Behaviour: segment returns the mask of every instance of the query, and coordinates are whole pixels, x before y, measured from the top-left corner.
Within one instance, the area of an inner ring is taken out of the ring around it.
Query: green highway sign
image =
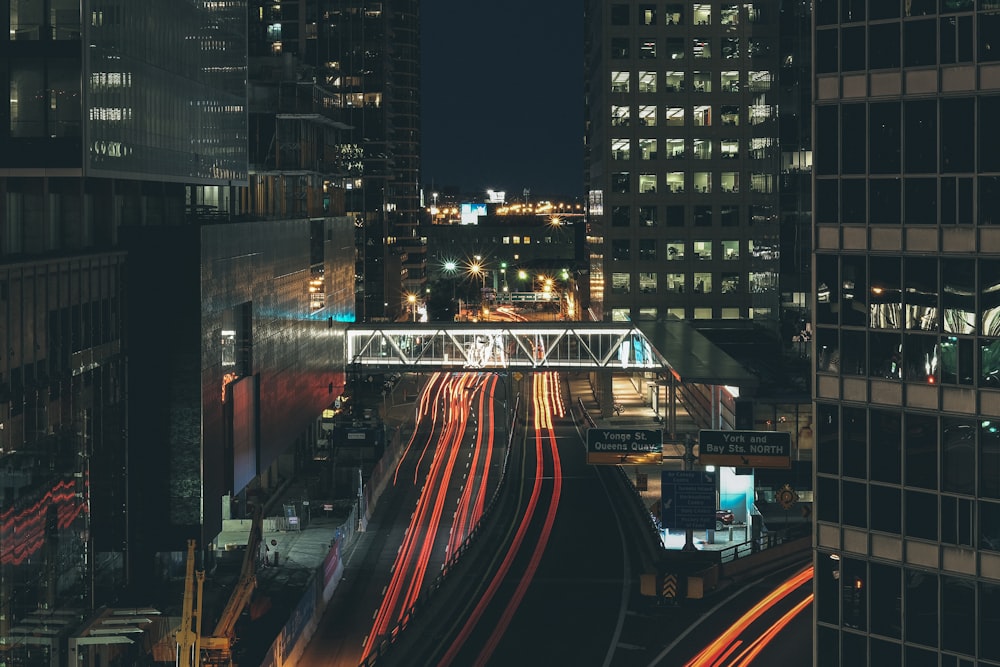
[[[592,464],[660,464],[662,459],[662,439],[660,430],[589,428],[587,435],[587,463]]]
[[[767,468],[790,468],[791,452],[790,433],[773,431],[700,430],[699,435],[699,462],[703,465]]]

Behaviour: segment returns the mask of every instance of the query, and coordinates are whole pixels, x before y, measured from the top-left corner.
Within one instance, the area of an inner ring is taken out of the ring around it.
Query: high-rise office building
[[[812,432],[811,399],[808,386],[811,201],[811,3],[803,0],[776,2],[665,2],[592,0],[586,4],[585,45],[587,239],[590,252],[589,283],[581,288],[590,318],[601,320],[685,320],[759,376],[759,386],[741,395],[744,428],[791,432],[795,473],[780,483],[794,482],[806,498],[811,481]],[[692,382],[679,389],[688,406],[710,400],[714,387]],[[772,502],[775,480],[759,474],[756,481],[760,502]],[[699,415],[703,428],[711,428],[710,417]]]
[[[313,134],[335,135],[318,164],[343,196],[345,211],[357,222],[357,314],[359,319],[393,319],[406,309],[404,294],[423,291],[426,245],[417,234],[421,205],[419,187],[420,116],[419,7],[418,0],[392,0],[374,3],[336,2],[329,0],[289,0],[279,3],[250,3],[250,42],[251,70],[268,79],[283,78],[275,98],[266,101],[263,107],[286,106],[296,98],[299,110],[282,109],[276,126],[268,119],[259,134],[251,115],[252,139],[260,142],[261,156],[278,156],[284,146],[297,144],[294,138],[282,140],[279,134],[301,136],[301,130],[309,125]],[[325,119],[320,124],[305,118],[304,111]],[[274,160],[262,165],[268,172],[275,168]]]
[[[141,15],[128,10],[127,3],[109,0],[38,2],[8,0],[0,13],[0,79],[10,95],[0,114],[0,335],[4,352],[0,361],[0,628],[0,639],[12,660],[27,643],[14,637],[25,614],[67,605],[83,610],[111,600],[128,584],[130,552],[129,473],[127,266],[120,235],[123,228],[185,224],[186,212],[197,208],[228,216],[231,188],[246,179],[245,98],[245,9],[234,1],[178,7],[167,1],[144,3]]]
[[[780,13],[776,2],[652,2],[593,0],[586,4],[586,182],[589,216],[591,317],[609,320],[649,320],[673,317],[694,321],[748,320],[777,332],[779,318],[779,200],[781,168],[796,158],[783,156],[779,131]],[[808,148],[792,140],[796,154]]]
[[[343,150],[356,162],[356,178],[347,182],[346,211],[358,221],[358,319],[393,319],[407,308],[405,293],[423,293],[426,245],[417,235],[422,206],[419,187],[420,129],[420,48],[418,0],[388,0],[376,3],[320,1],[316,4],[315,21],[307,26],[307,62],[317,65],[317,82],[326,95],[323,103],[339,111],[342,121],[353,129]]]
[[[1000,301],[1000,229],[995,226],[1000,198],[1000,130],[1000,4],[983,0],[817,0],[814,11],[814,122],[815,438],[815,665],[1000,665],[1000,487]]]

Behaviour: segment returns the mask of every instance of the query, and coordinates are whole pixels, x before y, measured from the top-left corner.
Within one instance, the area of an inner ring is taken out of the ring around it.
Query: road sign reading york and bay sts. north
[[[789,432],[761,431],[745,431],[701,430],[699,434],[699,462],[703,465],[767,468],[790,468],[791,445]]]
[[[589,428],[587,434],[587,464],[629,465],[652,464],[659,465],[662,460],[662,438],[659,430]]]
[[[716,477],[714,472],[665,470],[661,472],[661,521],[664,528],[676,530],[701,530],[715,527],[716,493]]]

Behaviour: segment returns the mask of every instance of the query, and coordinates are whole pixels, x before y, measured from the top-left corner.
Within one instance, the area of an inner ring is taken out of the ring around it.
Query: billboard
[[[462,203],[460,207],[461,217],[461,224],[478,224],[478,218],[487,215],[487,205],[484,203]]]

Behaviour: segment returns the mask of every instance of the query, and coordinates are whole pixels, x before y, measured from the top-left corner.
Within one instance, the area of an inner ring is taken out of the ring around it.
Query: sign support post
[[[685,435],[683,463],[683,470],[688,471],[693,470],[693,466],[695,459],[693,451],[694,443],[692,436],[689,434]],[[694,530],[691,528],[686,528],[685,533],[685,544],[681,551],[695,551],[697,550],[694,544]]]

